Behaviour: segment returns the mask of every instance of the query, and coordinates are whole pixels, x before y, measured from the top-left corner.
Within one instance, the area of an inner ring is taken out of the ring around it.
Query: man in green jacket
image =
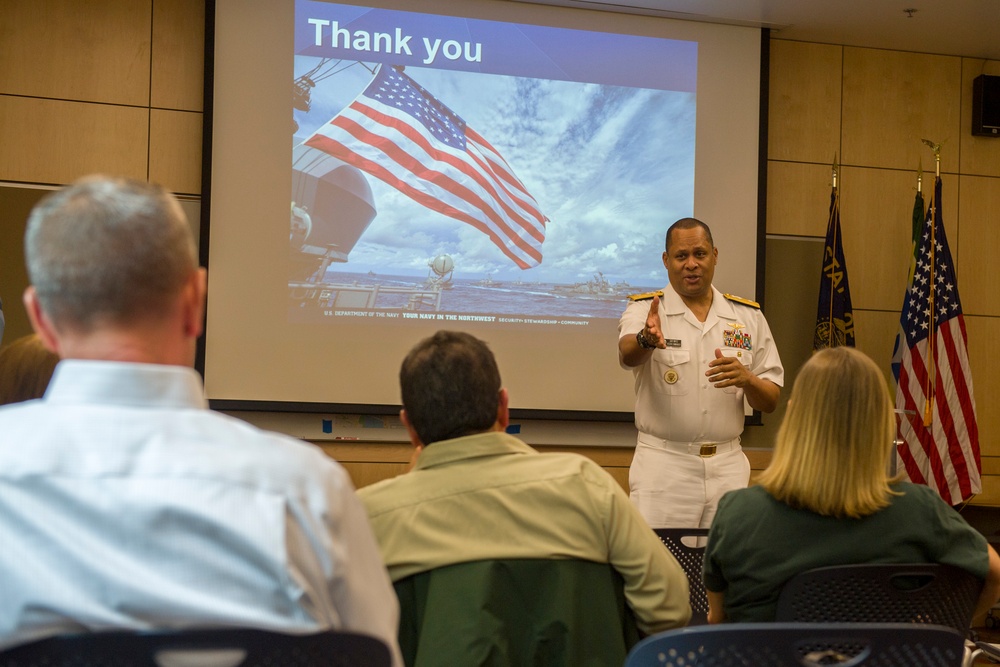
[[[416,345],[403,362],[400,373],[403,409],[399,415],[415,448],[412,471],[358,490],[365,504],[391,579],[397,583],[411,576],[456,564],[515,559],[577,560],[610,565],[624,581],[624,598],[642,632],[651,633],[685,625],[690,617],[688,583],[682,568],[650,529],[616,481],[599,466],[584,456],[562,453],[540,453],[505,432],[509,423],[508,392],[503,388],[494,356],[485,343],[466,333],[442,331]]]

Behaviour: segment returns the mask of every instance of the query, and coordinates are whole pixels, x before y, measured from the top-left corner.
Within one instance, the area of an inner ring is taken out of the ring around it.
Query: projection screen
[[[375,0],[352,4],[294,0],[217,0],[208,11],[209,37],[202,254],[209,271],[209,298],[202,364],[208,396],[217,408],[389,412],[399,405],[397,367],[410,346],[439,329],[464,329],[486,340],[494,351],[515,409],[536,416],[623,418],[633,410],[632,374],[617,365],[617,325],[627,295],[660,289],[668,282],[661,258],[665,229],[677,218],[694,215],[711,225],[720,256],[714,284],[720,289],[754,299],[757,293],[761,30],[493,0]]]

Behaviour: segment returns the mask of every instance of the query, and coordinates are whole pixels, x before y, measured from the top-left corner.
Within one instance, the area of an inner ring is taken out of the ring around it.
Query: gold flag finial
[[[837,155],[836,152],[833,159],[832,168],[832,186],[835,190],[837,187],[838,175],[839,169],[839,165],[837,159]]]
[[[941,148],[945,142],[936,143],[927,139],[921,139],[922,142],[933,150],[935,158],[935,175],[940,177],[940,154]]]
[[[922,159],[918,158],[917,183],[917,191],[918,193],[922,192]]]
[[[935,157],[939,157],[940,153],[940,149],[944,142],[936,143],[928,139],[921,139],[922,143],[923,143],[929,147],[934,151]]]

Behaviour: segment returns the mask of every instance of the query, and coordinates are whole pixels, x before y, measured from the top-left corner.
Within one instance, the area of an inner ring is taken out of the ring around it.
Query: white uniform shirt
[[[190,368],[95,361],[61,361],[44,399],[0,407],[0,647],[56,633],[102,629],[161,629],[198,626],[243,626],[293,632],[335,628],[369,633],[387,643],[399,659],[397,640],[398,605],[364,510],[345,471],[316,447],[207,410],[199,376]]]
[[[744,391],[736,387],[716,388],[705,375],[718,347],[725,356],[738,356],[753,374],[781,386],[783,382],[783,368],[767,322],[759,309],[728,300],[714,287],[712,305],[704,323],[698,321],[671,286],[667,284],[660,301],[661,328],[668,348],[654,350],[647,362],[631,369],[635,378],[635,423],[639,431],[666,440],[687,443],[718,443],[732,440],[742,433],[744,422]],[[632,337],[644,327],[651,301],[630,302],[619,321],[619,338]]]

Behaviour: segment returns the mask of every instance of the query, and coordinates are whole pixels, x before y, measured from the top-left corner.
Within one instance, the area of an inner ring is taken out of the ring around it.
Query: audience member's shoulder
[[[539,468],[548,467],[564,473],[579,472],[586,475],[590,475],[596,472],[608,474],[602,467],[591,459],[580,454],[569,452],[544,452],[524,460],[524,464]]]
[[[0,405],[0,423],[5,423],[13,425],[18,424],[30,424],[34,420],[40,418],[43,403],[41,399],[32,399],[13,403]],[[4,428],[3,432],[7,432]]]
[[[900,481],[892,484],[891,488],[902,495],[896,498],[901,498],[903,503],[913,503],[937,505],[945,502],[937,492],[925,485],[917,484],[907,481]]]
[[[618,482],[610,472],[588,457],[579,454],[567,452],[549,452],[526,458],[524,465],[531,466],[535,474],[541,477],[552,479],[562,478],[579,480],[593,489],[601,493],[611,492],[616,494],[622,490]]]
[[[381,480],[356,489],[356,494],[364,506],[369,517],[373,519],[382,515],[413,507],[418,498],[421,502],[429,501],[437,497],[443,491],[432,483],[428,484],[419,471],[412,470],[390,478]]]
[[[896,482],[890,486],[898,494],[891,497],[892,506],[888,510],[887,516],[901,520],[906,516],[910,525],[919,525],[930,526],[936,523],[953,524],[955,521],[965,523],[964,517],[943,499],[937,491],[925,485],[908,482]]]
[[[778,503],[764,488],[758,485],[753,485],[748,487],[731,490],[724,493],[720,499],[718,506],[719,510],[746,512],[750,514],[755,514],[764,506]]]
[[[212,418],[220,428],[219,437],[224,437],[232,451],[240,452],[248,459],[261,466],[268,466],[268,471],[299,476],[313,476],[333,474],[346,477],[346,473],[341,466],[318,446],[283,433],[263,429],[232,416],[216,413],[210,413]]]
[[[403,475],[381,480],[357,489],[357,494],[364,503],[370,512],[374,509],[382,507],[380,506],[399,482],[404,479],[404,475],[409,473]]]
[[[217,428],[230,430],[243,439],[268,443],[273,446],[297,448],[307,443],[291,436],[275,431],[265,429],[236,417],[216,412],[210,412],[211,419],[216,422]]]

